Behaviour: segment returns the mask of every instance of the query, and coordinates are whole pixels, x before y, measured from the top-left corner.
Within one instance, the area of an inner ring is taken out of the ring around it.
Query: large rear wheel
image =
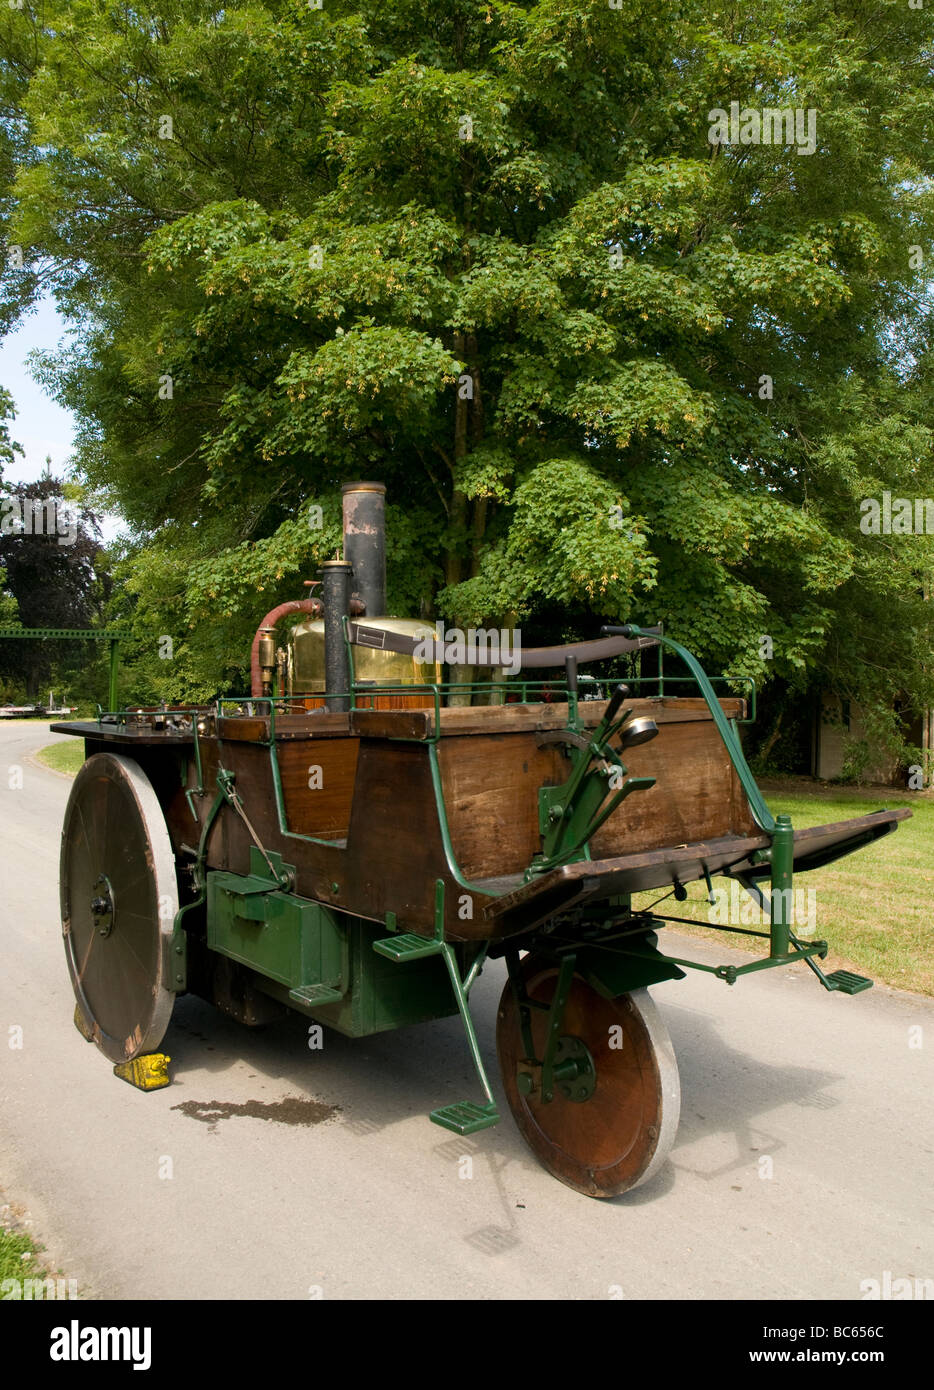
[[[508,982],[498,1010],[497,1047],[506,1096],[521,1134],[546,1169],[573,1189],[593,1197],[612,1197],[650,1180],[662,1166],[674,1142],[680,1114],[680,1085],[677,1064],[668,1031],[652,998],[640,988],[613,1000],[604,999],[582,976],[574,974],[566,1002],[557,1049],[558,1071],[551,1101],[544,1101],[541,1094],[541,1069],[526,1065],[515,994]],[[550,1005],[558,979],[558,966],[528,955],[518,967],[528,999]],[[544,1009],[531,1008],[530,1019],[536,1059],[543,1059],[548,1015]],[[561,1069],[580,1073],[576,1079],[561,1080]]]
[[[149,780],[135,761],[113,753],[97,753],[85,762],[74,781],[63,824],[60,867],[62,925],[66,958],[77,1002],[76,1023],[112,1062],[124,1062],[157,1049],[168,1027],[175,996],[164,984],[163,962],[167,959],[179,902],[174,853],[158,798]]]

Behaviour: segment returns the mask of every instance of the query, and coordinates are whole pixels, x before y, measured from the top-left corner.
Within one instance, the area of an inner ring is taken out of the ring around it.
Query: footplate
[[[495,1104],[481,1105],[468,1101],[444,1106],[429,1113],[431,1121],[460,1135],[468,1135],[496,1125],[500,1118]]]
[[[290,1001],[300,1006],[312,1007],[340,1002],[344,996],[341,990],[324,984],[318,983],[292,989],[289,993]]]
[[[861,992],[872,987],[873,983],[871,979],[841,968],[825,976],[823,981],[829,990],[851,995]]]
[[[373,945],[374,951],[395,962],[412,961],[436,954],[441,950],[440,943],[436,940],[407,933],[375,941]]]

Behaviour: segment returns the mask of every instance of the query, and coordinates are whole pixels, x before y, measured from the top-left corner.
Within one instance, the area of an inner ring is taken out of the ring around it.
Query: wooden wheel
[[[135,760],[104,752],[88,758],[77,775],[66,810],[61,841],[60,886],[64,947],[77,1003],[76,1024],[114,1062],[127,1061],[158,1048],[168,1026],[175,997],[163,984],[163,965],[179,905],[174,856],[163,814],[153,787]]]
[[[680,1086],[677,1064],[667,1029],[647,989],[639,989],[614,1000],[605,1000],[580,975],[573,976],[560,1031],[559,1058],[584,1057],[582,1084],[556,1081],[551,1102],[541,1101],[541,1068],[526,1068],[517,1007],[511,984],[507,983],[500,1002],[497,1025],[497,1049],[507,1099],[523,1138],[548,1171],[577,1191],[593,1197],[610,1197],[631,1189],[653,1177],[665,1161],[676,1135],[680,1109]],[[559,976],[557,966],[530,955],[521,960],[520,971],[529,998],[549,1005]],[[536,1058],[544,1057],[547,1012],[532,1008],[531,1023]],[[528,1095],[520,1091],[519,1072],[531,1077],[534,1088]]]

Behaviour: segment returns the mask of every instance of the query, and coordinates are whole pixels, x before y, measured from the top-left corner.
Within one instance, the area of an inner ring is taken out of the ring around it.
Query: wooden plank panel
[[[538,826],[538,788],[544,784],[561,782],[567,774],[563,769],[568,766],[554,744],[538,749],[536,732],[522,732],[510,734],[452,737],[439,745],[443,792],[454,852],[461,869],[469,879],[520,872],[528,866],[533,853],[541,847]]]
[[[446,923],[457,931],[457,890],[447,874],[426,746],[419,743],[362,740],[357,768],[356,789],[346,851],[346,900],[365,903],[367,916],[382,917],[390,910],[396,913],[401,924],[430,933],[434,912],[435,882],[439,876],[447,880]],[[467,932],[468,937],[483,934],[478,925]]]
[[[654,776],[657,784],[647,791],[637,791],[627,798],[591,841],[591,852],[594,859],[719,838],[733,831],[733,769],[727,752],[711,719],[706,722],[660,723],[658,736],[650,743],[624,752],[623,757],[631,776]]]
[[[358,738],[330,738],[319,741],[279,743],[277,749],[287,823],[290,831],[329,839],[347,837],[350,822],[359,747]],[[309,786],[309,781],[320,782],[320,786]]]
[[[538,749],[536,732],[449,737],[439,747],[445,801],[454,851],[464,874],[476,879],[524,871],[541,845],[538,822],[538,788],[559,783],[568,777],[571,765],[555,744]],[[735,772],[713,722],[695,717],[683,721],[661,720],[656,739],[623,755],[632,776],[655,776],[657,785],[647,791],[636,791],[620,805],[591,842],[591,853],[598,858],[711,839],[733,833],[750,834],[755,828],[741,791],[734,790]]]
[[[383,709],[370,710],[357,708],[350,714],[350,726],[353,732],[362,736],[375,737],[425,740],[430,736],[432,722],[431,715],[426,711],[390,711]]]

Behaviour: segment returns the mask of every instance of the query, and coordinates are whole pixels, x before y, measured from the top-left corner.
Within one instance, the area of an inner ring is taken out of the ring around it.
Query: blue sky
[[[26,364],[27,355],[34,349],[54,349],[66,336],[65,323],[59,316],[53,299],[45,298],[0,345],[0,384],[10,392],[15,404],[16,416],[9,424],[10,437],[25,450],[2,468],[5,483],[35,481],[45,471],[47,455],[51,455],[53,476],[68,476],[76,428],[74,416],[50,398],[30,373]],[[100,516],[103,541],[108,544],[123,529],[119,518],[110,514]]]
[[[22,446],[25,452],[4,468],[4,479],[9,482],[35,481],[45,469],[46,455],[51,455],[53,475],[65,471],[73,446],[75,427],[74,417],[49,397],[31,376],[25,362],[27,354],[35,348],[47,349],[56,347],[66,334],[52,298],[42,300],[37,309],[22,320],[21,325],[0,344],[0,384],[11,393],[16,406],[16,417],[9,425],[10,437]]]

